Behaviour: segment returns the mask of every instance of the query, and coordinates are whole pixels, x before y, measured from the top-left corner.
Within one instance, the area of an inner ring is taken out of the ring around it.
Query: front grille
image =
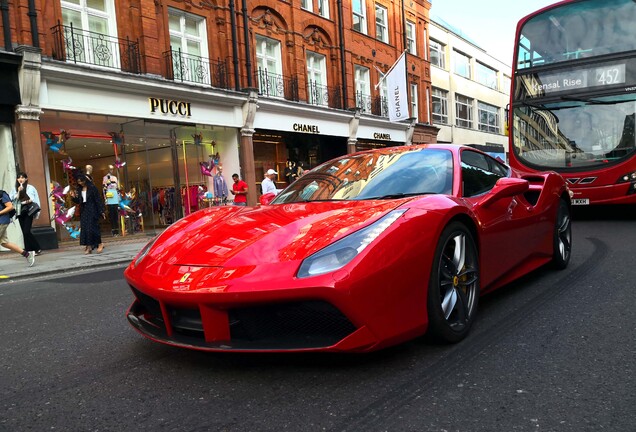
[[[231,338],[233,344],[266,348],[296,349],[329,346],[333,345],[355,331],[355,326],[337,309],[329,303],[322,301],[306,301],[263,306],[231,309],[229,315]]]
[[[148,335],[168,343],[213,349],[230,350],[269,350],[302,349],[328,347],[334,345],[355,331],[356,327],[339,310],[329,303],[317,300],[293,302],[231,309],[227,311],[230,330],[230,340],[210,342],[206,342],[202,318],[199,308],[179,308],[166,304],[165,308],[170,325],[170,337],[163,318],[160,302],[132,287],[131,288],[137,299],[130,311],[128,318],[135,328]],[[210,335],[216,333],[218,329],[209,328]]]

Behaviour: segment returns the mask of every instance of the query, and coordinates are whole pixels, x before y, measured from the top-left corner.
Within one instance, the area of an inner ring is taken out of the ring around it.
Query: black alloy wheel
[[[479,282],[479,262],[477,248],[471,232],[462,224],[458,222],[453,222],[447,226],[440,237],[435,253],[428,292],[428,303],[429,335],[442,342],[451,343],[459,342],[467,336],[476,314],[480,289]]]
[[[570,209],[566,201],[560,198],[555,225],[553,243],[553,253],[552,264],[557,269],[565,269],[570,261],[572,244],[572,229],[571,224]]]

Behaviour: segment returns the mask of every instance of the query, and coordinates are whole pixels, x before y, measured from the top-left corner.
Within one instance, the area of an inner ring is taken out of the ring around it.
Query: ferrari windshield
[[[271,204],[316,201],[387,199],[426,194],[450,194],[452,190],[452,154],[449,150],[400,147],[402,148],[388,148],[382,152],[377,151],[344,156],[321,165],[308,172],[289,186],[274,199]]]
[[[530,165],[540,169],[578,168],[587,169],[606,165],[633,155],[636,150],[636,141],[634,127],[636,108],[636,93],[591,98],[563,96],[554,102],[544,103],[536,101],[521,103],[513,109],[513,150],[518,158]]]

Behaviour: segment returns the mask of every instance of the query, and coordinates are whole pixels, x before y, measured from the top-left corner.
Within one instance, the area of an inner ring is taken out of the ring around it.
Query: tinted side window
[[[491,169],[489,161],[486,156],[476,152],[468,150],[464,150],[461,155],[462,174],[463,196],[469,197],[482,194],[493,188],[498,179],[506,175],[500,171],[495,173]]]
[[[491,171],[500,177],[507,177],[508,175],[509,170],[507,166],[501,163],[496,160],[491,158],[490,160],[491,164]]]

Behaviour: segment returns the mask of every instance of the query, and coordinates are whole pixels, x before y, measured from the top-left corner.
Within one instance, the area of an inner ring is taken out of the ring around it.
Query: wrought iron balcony
[[[107,68],[116,69],[137,74],[141,73],[141,56],[138,42],[89,31],[74,27],[72,23],[68,26],[59,23],[51,28],[54,39],[54,45],[53,58],[63,61],[93,65]]]
[[[388,101],[386,97],[381,96],[377,96],[373,98],[372,109],[372,114],[384,117],[389,117],[388,105]]]
[[[356,92],[355,99],[356,107],[360,108],[362,113],[366,113],[368,114],[372,113],[372,96],[368,95],[361,92]]]
[[[259,68],[256,72],[256,79],[258,83],[259,95],[261,95],[276,98],[282,98],[293,101],[299,101],[298,86],[298,81],[297,77],[285,77],[282,75],[275,74]]]
[[[340,87],[330,87],[317,84],[316,81],[310,80],[308,83],[308,103],[312,105],[327,106],[331,108],[342,109],[342,99]]]
[[[214,62],[206,58],[190,54],[183,53],[181,49],[175,50],[171,50],[163,53],[167,72],[167,78],[176,81],[187,82],[206,85],[218,88],[229,89],[229,81],[227,65],[220,59]]]

